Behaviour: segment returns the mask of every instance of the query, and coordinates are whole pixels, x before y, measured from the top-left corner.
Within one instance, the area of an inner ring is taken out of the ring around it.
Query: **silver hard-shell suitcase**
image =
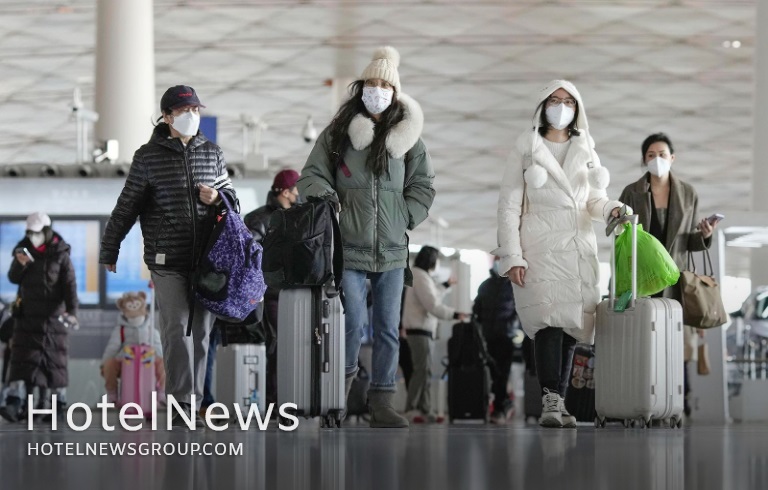
[[[281,290],[278,303],[278,360],[277,395],[279,404],[292,403],[297,404],[296,415],[308,418],[321,416],[321,427],[340,427],[345,404],[344,390],[345,325],[340,296],[328,296],[325,286]]]
[[[217,351],[216,366],[216,400],[225,403],[229,406],[233,403],[240,404],[243,415],[248,412],[251,404],[257,404],[260,414],[265,414],[267,409],[265,401],[266,379],[266,347],[262,344],[232,344],[221,348]],[[275,416],[278,410],[274,408]]]
[[[596,427],[603,427],[607,418],[622,419],[626,427],[638,421],[641,427],[648,427],[652,420],[662,420],[669,423],[671,427],[680,427],[682,423],[683,403],[683,365],[684,361],[682,308],[678,301],[661,298],[637,298],[637,264],[636,260],[637,242],[637,216],[629,216],[624,219],[632,224],[632,299],[624,312],[614,312],[615,294],[615,245],[612,249],[611,264],[612,275],[610,297],[599,304],[597,310],[595,345],[595,391]]]

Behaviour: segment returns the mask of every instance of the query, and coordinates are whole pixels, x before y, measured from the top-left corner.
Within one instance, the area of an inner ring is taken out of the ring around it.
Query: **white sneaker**
[[[559,428],[563,426],[563,422],[560,407],[562,398],[556,393],[551,393],[548,389],[544,388],[545,393],[542,398],[542,415],[539,421],[539,424],[544,427],[554,427]]]
[[[571,415],[567,410],[565,406],[563,397],[559,397],[560,399],[559,409],[561,414],[562,427],[567,428],[577,428],[576,420],[575,416]]]

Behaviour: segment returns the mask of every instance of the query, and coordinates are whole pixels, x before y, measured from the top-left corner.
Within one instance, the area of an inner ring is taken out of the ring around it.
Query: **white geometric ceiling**
[[[505,160],[517,135],[530,125],[536,91],[552,78],[570,78],[582,94],[599,155],[612,174],[609,194],[616,198],[624,186],[639,177],[640,142],[651,132],[666,131],[676,144],[675,173],[695,185],[700,196],[700,213],[748,210],[751,187],[755,1],[478,1],[456,0],[409,1],[169,1],[155,0],[156,88],[158,99],[166,87],[180,83],[194,86],[210,113],[219,117],[219,141],[229,162],[242,160],[241,112],[264,117],[271,127],[262,134],[262,151],[268,155],[271,166],[301,168],[311,148],[298,136],[306,114],[312,114],[319,130],[332,116],[329,79],[359,75],[376,45],[391,44],[401,52],[400,74],[404,91],[421,103],[425,114],[424,139],[435,165],[437,197],[431,214],[451,224],[442,234],[444,246],[489,250],[495,247],[497,191]],[[1,1],[0,15],[0,163],[74,162],[76,125],[68,118],[72,89],[79,84],[87,107],[93,107],[96,0]],[[414,244],[434,241],[427,223],[411,234]],[[740,48],[723,46],[734,39],[740,41]]]

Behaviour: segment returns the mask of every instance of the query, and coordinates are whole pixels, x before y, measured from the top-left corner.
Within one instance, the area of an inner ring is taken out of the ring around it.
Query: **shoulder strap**
[[[120,331],[121,345],[125,343],[124,325],[120,325]]]
[[[343,251],[343,247],[339,222],[332,202],[327,202],[327,204],[330,208],[332,218],[333,238],[333,255],[332,259],[335,289],[337,292],[341,292],[342,279],[344,266]]]

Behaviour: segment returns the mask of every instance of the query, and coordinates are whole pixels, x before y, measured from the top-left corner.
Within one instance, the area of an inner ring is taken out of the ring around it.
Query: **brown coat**
[[[704,239],[697,227],[700,220],[698,213],[698,197],[694,187],[678,179],[670,172],[670,193],[668,207],[666,236],[662,242],[681,271],[687,269],[687,255],[689,251],[694,252],[701,251],[710,248],[712,238]],[[652,200],[649,175],[647,172],[643,177],[623,190],[619,200],[632,208],[635,214],[639,215],[639,221],[645,231],[649,231],[651,226]],[[689,360],[695,360],[695,344],[696,338],[689,327],[686,327],[685,358]],[[667,287],[662,296],[680,301],[681,295],[678,286]]]

